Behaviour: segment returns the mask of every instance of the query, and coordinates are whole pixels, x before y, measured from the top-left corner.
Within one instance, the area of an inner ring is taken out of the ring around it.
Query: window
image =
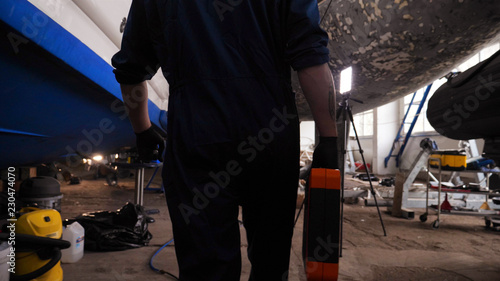
[[[486,60],[488,58],[499,50],[500,50],[500,43],[496,43],[480,51],[479,56],[480,61]]]
[[[458,71],[463,72],[473,66],[480,62],[479,57],[479,53],[477,53],[477,54],[473,56],[466,61],[464,62],[460,65],[457,68]]]
[[[369,110],[355,115],[353,117],[354,124],[356,128],[359,137],[366,136],[372,136],[373,134],[373,110]],[[355,136],[354,131],[351,127],[350,134],[350,136]]]
[[[425,132],[433,132],[434,130],[428,121],[426,116],[427,106],[427,102],[432,96],[437,89],[447,81],[444,77],[433,82],[433,85],[422,108],[421,113],[413,129],[412,133]],[[482,50],[473,56],[453,70],[455,72],[463,72],[478,63],[488,58],[500,49],[500,43],[496,43]],[[417,91],[412,105],[405,121],[404,130],[405,135],[408,132],[418,107],[418,104],[422,99],[426,86]],[[410,104],[413,94],[413,93],[404,97],[404,110],[402,114],[405,114]]]
[[[483,49],[479,52],[457,67],[454,71],[458,71],[463,72],[480,62],[484,61],[499,50],[500,50],[500,43],[496,43],[492,45]]]
[[[427,101],[431,98],[434,93],[440,86],[446,82],[446,78],[442,78],[433,82],[433,84],[428,95],[413,129],[412,133],[425,132],[433,132],[434,130],[430,124],[427,119],[426,113],[427,109]],[[427,86],[418,90],[415,95],[412,105],[405,121],[404,128],[404,133],[406,134],[410,127],[418,108],[419,103],[421,102]],[[413,93],[404,97],[404,110],[402,114],[406,113],[410,105]]]

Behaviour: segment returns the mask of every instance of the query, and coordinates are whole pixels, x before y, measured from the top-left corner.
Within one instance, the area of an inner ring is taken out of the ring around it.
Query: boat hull
[[[0,121],[0,168],[11,166],[36,164],[60,160],[70,164],[84,157],[89,157],[96,153],[113,153],[124,147],[134,146],[135,138],[121,99],[119,84],[115,81],[111,66],[81,42],[27,1],[7,1],[0,4],[0,37],[9,39],[0,41],[0,80],[2,101],[0,107],[2,114]],[[166,115],[150,101],[150,118],[155,125],[161,128]]]
[[[340,72],[349,66],[353,67],[352,97],[364,102],[363,104],[353,103],[353,113],[357,113],[380,106],[412,93],[440,78],[486,46],[500,40],[500,3],[496,0],[478,1],[474,0],[452,1],[395,1],[391,0],[359,1],[332,0],[329,7],[330,0],[325,0],[320,3],[320,15],[323,19],[321,25],[329,33],[330,65],[338,93]],[[295,77],[294,88],[299,94],[297,100],[301,120],[312,120],[312,116]]]

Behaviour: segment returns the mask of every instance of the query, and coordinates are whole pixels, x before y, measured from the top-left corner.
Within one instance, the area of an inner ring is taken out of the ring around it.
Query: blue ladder
[[[392,147],[390,151],[388,156],[384,160],[384,164],[386,168],[391,157],[396,157],[396,167],[400,167],[399,166],[400,159],[402,155],[410,137],[413,129],[420,114],[422,108],[424,104],[432,86],[432,83],[427,86],[423,96],[421,100],[418,104],[417,111],[414,116],[412,122],[409,123],[405,121],[410,111],[411,106],[415,104],[414,99],[417,94],[417,92],[414,93],[410,103],[402,121],[400,128],[394,141],[393,142]],[[405,136],[405,138],[397,154],[392,154],[396,147],[396,144],[399,143],[402,136],[403,129],[405,124],[411,124],[409,129]]]

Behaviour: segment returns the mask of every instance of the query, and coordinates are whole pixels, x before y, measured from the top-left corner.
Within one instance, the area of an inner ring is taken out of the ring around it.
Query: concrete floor
[[[384,238],[376,207],[366,207],[360,204],[345,204],[343,255],[340,261],[340,280],[500,280],[500,233],[485,227],[484,219],[479,217],[443,216],[439,230],[433,230],[430,225],[434,218],[430,216],[428,222],[422,223],[417,218],[424,210],[415,210],[415,220],[393,218],[385,212],[385,207],[381,207],[382,215],[388,235]],[[155,273],[149,267],[149,259],[161,246],[172,238],[171,225],[163,194],[146,190],[144,204],[146,209],[159,209],[160,213],[151,216],[157,221],[148,226],[153,238],[148,246],[119,252],[85,252],[83,259],[74,264],[63,264],[64,280],[120,281],[125,280],[173,280],[166,276]],[[75,185],[62,184],[61,188],[64,195],[62,202],[62,218],[72,218],[82,213],[103,210],[113,211],[119,209],[128,201],[133,202],[133,178],[120,179],[117,187],[108,186],[104,179],[93,180],[84,178],[81,184]],[[301,259],[302,235],[302,219],[299,219],[295,230],[291,252],[290,281],[306,280]],[[178,275],[177,266],[173,246],[168,246],[155,257],[154,266]],[[246,257],[245,229],[241,227],[243,267],[240,280],[248,280],[250,265]],[[159,176],[154,182],[153,187],[159,187]],[[147,171],[146,178],[150,175],[152,171]]]

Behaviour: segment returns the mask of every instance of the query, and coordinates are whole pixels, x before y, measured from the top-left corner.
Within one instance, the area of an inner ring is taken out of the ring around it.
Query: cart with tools
[[[489,208],[488,201],[491,194],[489,191],[483,191],[477,190],[452,188],[451,186],[447,186],[442,181],[442,159],[438,157],[434,157],[431,155],[428,160],[428,172],[432,166],[434,166],[438,171],[438,177],[437,186],[432,186],[430,180],[430,176],[429,172],[427,178],[426,201],[426,212],[420,216],[420,222],[426,222],[430,211],[432,211],[437,214],[437,219],[432,224],[432,229],[438,229],[440,224],[440,217],[442,214],[451,215],[474,216],[484,217],[487,228],[491,226],[496,227],[500,226],[500,210],[493,210]],[[448,193],[453,193],[484,195],[485,201],[480,209],[472,210],[458,207],[453,207],[448,201]],[[429,204],[429,195],[430,189],[436,189],[438,192],[437,205],[431,206]],[[446,192],[445,200],[441,203],[441,193]],[[495,204],[500,203],[500,198],[494,198]],[[483,171],[468,171],[466,172],[483,173]],[[488,176],[486,178],[487,182],[487,186],[489,186]],[[489,174],[499,172],[485,172]],[[430,163],[437,163],[437,165],[431,165]]]

